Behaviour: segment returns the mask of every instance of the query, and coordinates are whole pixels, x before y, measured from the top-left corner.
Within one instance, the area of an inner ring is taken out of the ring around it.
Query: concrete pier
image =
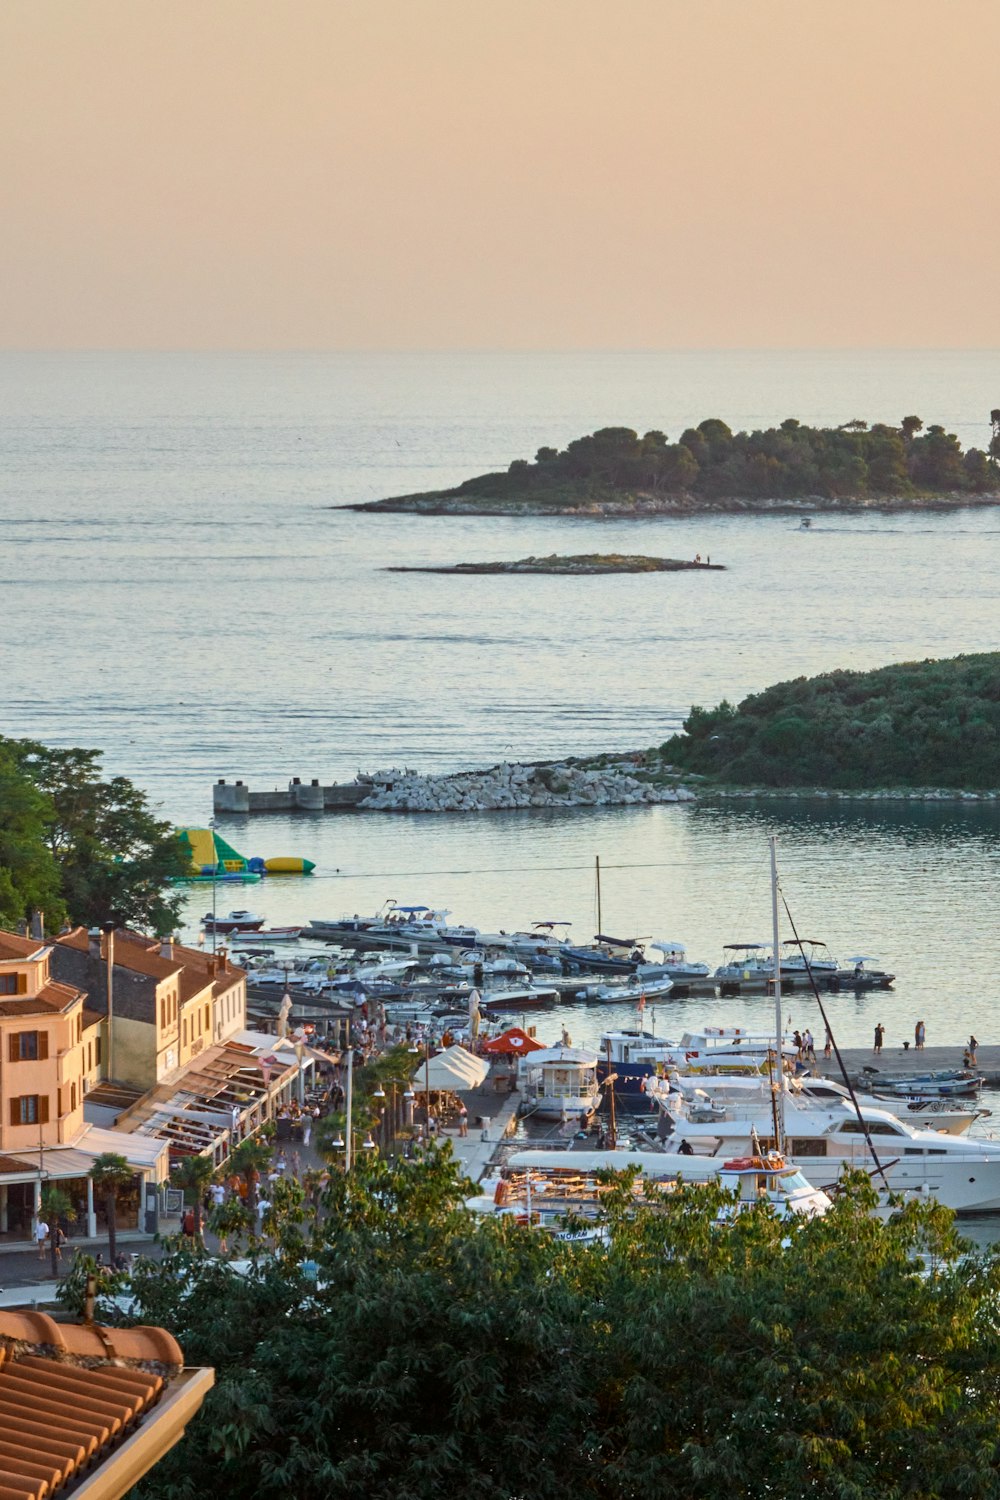
[[[288,783],[286,789],[276,788],[270,791],[252,791],[241,779],[231,783],[222,777],[213,785],[213,811],[215,816],[299,812],[353,812],[374,789],[370,784],[360,783],[322,785],[316,777],[307,782],[295,776]]]
[[[922,1051],[915,1051],[913,1045],[907,1050],[897,1044],[885,1047],[877,1057],[870,1048],[842,1048],[841,1055],[852,1082],[877,1087],[877,1076],[885,1079],[912,1074],[956,1069],[963,1067],[964,1044],[925,1047]],[[1000,1087],[1000,1044],[978,1046],[976,1071],[985,1078],[987,1088]],[[839,1079],[840,1075],[835,1058],[825,1059],[819,1046],[817,1052],[817,1071],[824,1076]],[[879,1075],[866,1074],[864,1068],[878,1068]]]

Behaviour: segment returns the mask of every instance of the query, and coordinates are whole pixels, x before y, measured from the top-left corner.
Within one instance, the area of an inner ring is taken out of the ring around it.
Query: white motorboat
[[[794,1093],[786,1093],[782,1100],[788,1159],[803,1170],[809,1180],[826,1188],[834,1186],[844,1166],[863,1169],[881,1186],[882,1180],[891,1192],[932,1197],[958,1213],[1000,1212],[1000,1141],[975,1139],[918,1128],[883,1109],[861,1105],[860,1117],[848,1101],[830,1102],[826,1107],[800,1100]],[[646,1094],[663,1112],[671,1146],[686,1142],[695,1153],[716,1158],[754,1155],[758,1137],[766,1147],[773,1145],[773,1125],[770,1107],[762,1109],[758,1098],[744,1104],[729,1103],[709,1120],[690,1120],[687,1103],[663,1078],[647,1080]],[[879,1158],[876,1163],[866,1132]]]
[[[657,1073],[676,1069],[689,1073],[759,1073],[766,1069],[774,1051],[773,1037],[736,1027],[707,1027],[699,1032],[684,1032],[680,1039],[659,1038],[646,1031],[620,1030],[603,1032],[600,1041],[599,1078],[615,1073],[615,1094],[617,1099],[639,1102],[645,1092],[647,1080]],[[791,1042],[783,1041],[782,1053],[787,1063],[796,1057],[797,1050]]]
[[[219,933],[258,932],[263,926],[266,917],[244,910],[234,910],[223,916],[207,912],[201,920],[206,930]]]
[[[648,969],[664,973],[677,985],[693,982],[706,981],[711,977],[709,966],[705,963],[689,961],[686,957],[686,947],[682,942],[664,940],[650,942],[650,947],[663,955],[660,964],[638,966],[637,974],[642,977]]]
[[[802,939],[801,943],[794,940],[786,940],[782,945],[780,960],[782,977],[804,976],[810,971],[817,977],[826,979],[837,974],[840,968],[838,960],[831,955],[825,943],[820,940]]]
[[[518,1077],[522,1095],[522,1108],[525,1113],[541,1118],[566,1119],[591,1115],[599,1107],[601,1095],[597,1082],[597,1053],[567,1046],[561,1046],[528,1053],[518,1059]]]
[[[482,1005],[489,1010],[523,1011],[557,1003],[560,997],[559,989],[526,983],[521,985],[511,984],[501,984],[482,991]]]
[[[760,981],[769,983],[773,975],[773,960],[767,944],[757,942],[725,944],[723,950],[726,961],[714,971],[714,980],[724,983],[737,983],[741,981]]]
[[[736,1193],[735,1202],[724,1206],[720,1211],[719,1218],[725,1220],[766,1205],[779,1218],[823,1216],[832,1206],[832,1201],[826,1192],[813,1186],[798,1167],[789,1163],[779,1152],[769,1152],[765,1155],[732,1159],[723,1163],[718,1172],[719,1186]]]
[[[600,985],[585,992],[589,1000],[604,1004],[635,1004],[642,1001],[651,1002],[667,998],[674,988],[674,981],[668,978],[660,978],[643,980],[633,977],[623,982]]]

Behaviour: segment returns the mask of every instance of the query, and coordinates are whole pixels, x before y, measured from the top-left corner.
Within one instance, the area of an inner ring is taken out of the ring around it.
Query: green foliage
[[[14,927],[28,916],[33,908],[44,910],[58,923],[66,909],[60,891],[59,869],[46,840],[53,817],[51,804],[23,773],[13,746],[17,743],[0,739],[0,927]]]
[[[215,1260],[173,1250],[132,1279],[138,1318],[175,1331],[189,1364],[215,1366],[216,1385],[183,1442],[141,1483],[141,1500],[191,1500],[206,1489],[234,1500],[256,1497],[510,1500],[632,1500],[641,1494],[680,1500],[696,1495],[849,1497],[934,1496],[944,1500],[986,1500],[1000,1483],[997,1299],[1000,1269],[992,1256],[974,1257],[956,1236],[951,1215],[930,1204],[910,1204],[888,1225],[871,1216],[871,1187],[848,1189],[825,1219],[784,1222],[762,1208],[719,1223],[719,1190],[655,1191],[637,1205],[623,1183],[606,1197],[609,1246],[570,1244],[506,1218],[477,1221],[461,1207],[461,1186],[443,1154],[432,1150],[419,1165],[366,1160],[351,1175],[334,1174],[318,1215],[302,1220],[299,1240],[273,1253],[258,1244],[244,1275]]]
[[[163,934],[177,924],[180,898],[163,895],[169,879],[186,872],[184,858],[170,824],[154,818],[145,795],[125,777],[100,778],[100,752],[80,749],[54,749],[30,740],[0,739],[0,919],[20,920],[35,905],[57,920],[67,913],[72,921],[90,926],[109,921]]]
[[[736,709],[725,701],[712,711],[693,707],[681,734],[664,743],[661,754],[673,765],[732,784],[772,786],[811,786],[851,789],[914,786],[977,789],[1000,789],[1000,652],[889,666],[868,672],[841,671],[779,683],[745,699]]]
[[[98,1266],[95,1257],[78,1250],[66,1275],[59,1283],[55,1294],[56,1300],[73,1318],[82,1319],[85,1314],[88,1279],[93,1275],[96,1295],[94,1311],[95,1320],[104,1323],[115,1323],[121,1321],[120,1311],[114,1299],[128,1293],[131,1276],[126,1272],[116,1272],[110,1267]]]
[[[958,439],[936,424],[924,429],[920,417],[906,416],[898,427],[856,419],[836,428],[812,428],[790,417],[776,428],[734,433],[720,418],[710,418],[683,432],[673,445],[659,429],[640,436],[632,429],[611,426],[570,442],[564,450],[540,447],[534,463],[516,458],[505,472],[477,476],[442,494],[467,500],[529,502],[534,506],[620,499],[623,492],[658,497],[686,495],[707,500],[794,500],[808,497],[898,499],[914,496],[1000,490],[1000,439],[995,432],[988,454],[963,455]]]

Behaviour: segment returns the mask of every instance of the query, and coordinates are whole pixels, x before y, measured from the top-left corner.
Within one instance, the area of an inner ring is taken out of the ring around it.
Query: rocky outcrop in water
[[[511,561],[415,566],[396,565],[384,569],[390,572],[483,575],[527,574],[558,575],[628,574],[696,570],[724,571],[722,565],[700,560],[681,560],[653,557],[645,555],[609,554],[552,555],[541,557],[531,557]]]
[[[643,776],[632,763],[619,763],[596,769],[563,762],[542,765],[502,764],[487,770],[428,777],[409,770],[376,773],[372,778],[373,792],[359,805],[362,810],[431,813],[496,811],[535,808],[616,806],[686,802],[695,800],[695,793],[671,780]]]

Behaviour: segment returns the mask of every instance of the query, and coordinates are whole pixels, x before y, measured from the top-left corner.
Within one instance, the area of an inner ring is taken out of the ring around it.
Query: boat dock
[[[863,1072],[867,1068],[877,1068],[884,1078],[954,1069],[963,1067],[964,1046],[960,1044],[926,1047],[918,1053],[912,1045],[906,1050],[899,1044],[884,1047],[880,1056],[875,1056],[870,1047],[841,1049],[841,1056],[853,1084],[873,1086],[873,1075]],[[1000,1043],[978,1047],[976,1070],[985,1079],[987,1088],[1000,1088]],[[817,1070],[822,1076],[841,1079],[835,1058],[825,1059],[820,1048],[817,1053]]]

